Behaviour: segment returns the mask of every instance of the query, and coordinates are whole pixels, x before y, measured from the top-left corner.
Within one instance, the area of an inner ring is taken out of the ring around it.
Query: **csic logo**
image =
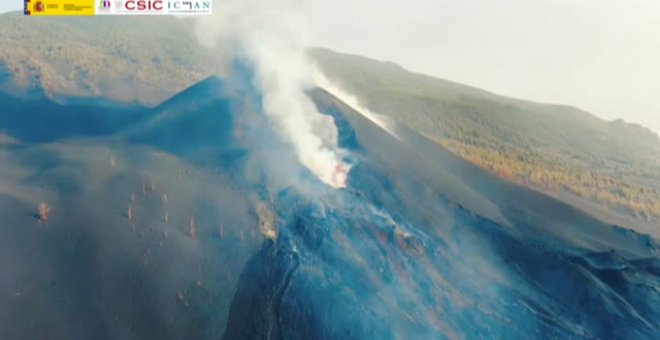
[[[124,9],[129,11],[146,12],[152,11],[159,12],[163,10],[163,0],[127,0],[124,4]]]

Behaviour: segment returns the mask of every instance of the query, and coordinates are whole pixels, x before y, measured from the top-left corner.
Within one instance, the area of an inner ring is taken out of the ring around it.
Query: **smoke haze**
[[[379,114],[372,111],[362,104],[358,98],[345,90],[335,83],[331,81],[317,68],[315,75],[315,81],[316,85],[322,88],[330,93],[344,103],[392,135],[400,139],[395,130],[394,124],[385,116]]]
[[[227,0],[215,11],[214,16],[198,19],[197,34],[204,45],[211,46],[222,44],[232,58],[248,62],[253,69],[255,74],[254,85],[261,91],[264,110],[277,130],[294,148],[300,162],[324,182],[336,188],[344,187],[349,166],[343,163],[341,157],[344,152],[337,145],[337,131],[331,118],[320,114],[305,92],[314,85],[314,70],[311,63],[307,60],[306,51],[309,41],[307,22],[301,2],[294,0]]]

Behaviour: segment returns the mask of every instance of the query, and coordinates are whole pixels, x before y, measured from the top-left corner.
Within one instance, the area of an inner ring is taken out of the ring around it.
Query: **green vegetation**
[[[219,72],[220,66],[214,55],[218,52],[199,47],[194,35],[194,28],[189,19],[176,19],[164,17],[90,17],[71,18],[43,17],[25,17],[19,13],[0,14],[0,62],[20,87],[42,89],[52,95],[82,97],[104,96],[127,102],[138,101],[147,104],[156,104],[214,72]]]
[[[619,121],[608,122],[572,107],[540,104],[507,98],[466,86],[409,72],[394,64],[374,61],[363,57],[340,54],[322,49],[316,49],[310,52],[319,65],[330,78],[362,99],[368,107],[427,136],[462,157],[503,178],[555,195],[561,192],[568,192],[611,208],[618,208],[643,221],[657,221],[660,215],[660,140],[656,134],[643,127]]]

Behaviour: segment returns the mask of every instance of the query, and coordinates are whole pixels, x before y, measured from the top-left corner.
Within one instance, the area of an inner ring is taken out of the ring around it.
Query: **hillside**
[[[315,48],[311,54],[330,78],[358,96],[368,107],[405,125],[496,175],[554,196],[613,223],[652,228],[660,219],[660,139],[648,129],[621,121],[609,122],[574,108],[528,102],[499,96],[479,89],[409,72],[397,65]],[[47,95],[58,100],[102,97],[121,102],[153,106],[190,85],[222,70],[219,52],[200,48],[194,37],[191,21],[171,18],[120,17],[82,18],[63,20],[56,18],[25,18],[18,12],[0,16],[0,92],[27,95]]]
[[[155,107],[124,113],[135,118],[99,123],[105,127],[81,136],[80,130],[36,131],[28,128],[44,116],[20,98],[8,96],[2,100],[9,107],[23,108],[16,123],[5,134],[21,136],[18,145],[0,145],[0,268],[0,339],[40,339],[45,335],[58,339],[430,339],[457,338],[656,339],[660,325],[659,245],[657,238],[604,222],[553,198],[497,178],[406,127],[394,123],[395,137],[321,88],[309,93],[319,111],[334,116],[341,144],[358,162],[351,171],[346,189],[332,189],[306,169],[257,105],[258,97],[246,96],[242,88],[244,80],[207,78]],[[69,111],[81,114],[77,104],[42,103],[54,117]],[[100,100],[84,108],[102,116],[108,101]],[[42,214],[41,202],[53,208]],[[40,134],[30,139],[31,130]]]
[[[657,222],[660,215],[660,140],[656,134],[643,127],[619,121],[609,122],[572,107],[534,103],[503,97],[478,89],[410,72],[392,63],[380,62],[357,56],[341,54],[324,49],[315,49],[310,53],[329,77],[362,99],[370,109],[390,117],[434,140],[466,159],[500,176],[574,202],[580,200],[570,196],[589,199],[599,205],[620,210],[644,222]]]
[[[194,36],[194,27],[189,20],[160,17],[107,17],[79,18],[63,20],[56,17],[25,17],[20,13],[0,14],[0,89],[18,88],[24,93],[45,92],[51,96],[70,97],[94,97],[101,96],[127,102],[136,101],[145,104],[154,105],[212,73],[219,73],[221,67],[215,55],[217,51],[200,48]]]

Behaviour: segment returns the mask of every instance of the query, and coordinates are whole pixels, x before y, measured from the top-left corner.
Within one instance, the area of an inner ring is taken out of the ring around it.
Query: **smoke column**
[[[331,81],[321,72],[319,67],[317,67],[314,76],[316,85],[322,88],[353,109],[398,139],[400,139],[395,130],[395,127],[387,117],[372,111],[365,106],[361,104],[359,99],[345,90],[335,83]]]
[[[332,118],[320,114],[304,92],[314,85],[314,68],[305,55],[309,39],[306,19],[301,0],[225,0],[218,3],[213,16],[198,19],[197,34],[203,43],[208,45],[223,44],[232,57],[248,61],[255,70],[254,84],[262,93],[264,110],[279,133],[293,145],[300,161],[304,165],[324,182],[336,188],[345,187],[347,174],[350,168],[340,160],[344,151],[337,146],[337,132]]]

